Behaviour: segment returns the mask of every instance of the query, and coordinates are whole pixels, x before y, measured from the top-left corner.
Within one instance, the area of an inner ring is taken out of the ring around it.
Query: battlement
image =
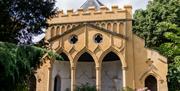
[[[126,5],[125,4],[124,9],[119,8],[119,7],[115,5],[110,8],[112,9],[109,9],[109,8],[105,6],[101,6],[99,10],[95,10],[97,9],[94,7],[89,7],[87,11],[84,11],[82,8],[78,9],[75,11],[73,9],[67,10],[67,13],[66,13],[62,10],[57,12],[57,13],[52,19],[48,20],[48,23],[53,24],[69,23],[78,22],[96,21],[107,20],[119,20],[128,19],[132,19],[132,6],[130,5]]]

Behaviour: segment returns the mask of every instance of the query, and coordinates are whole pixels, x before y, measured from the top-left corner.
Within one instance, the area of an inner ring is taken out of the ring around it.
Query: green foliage
[[[169,58],[169,72],[168,76],[169,88],[170,91],[180,91],[180,63],[179,65],[180,56],[179,58],[180,52],[180,0],[152,0],[151,2],[150,0],[146,10],[139,10],[135,11],[134,17],[133,28],[134,33],[135,33],[142,38],[144,38],[146,47],[152,48],[158,50],[159,52]]]
[[[82,85],[77,87],[75,91],[96,91],[96,86],[92,86],[88,83],[84,84],[82,84]]]
[[[27,80],[29,75],[33,74],[33,70],[35,70],[40,63],[40,60],[45,53],[49,53],[50,55],[48,56],[55,58],[62,59],[61,57],[56,54],[52,52],[50,52],[44,49],[32,46],[19,46],[12,44],[8,43],[0,42],[0,91],[25,91],[22,89],[26,89]],[[21,89],[23,90],[18,90]]]
[[[31,44],[32,34],[39,34],[43,32],[42,30],[43,28],[47,28],[48,24],[47,23],[47,19],[55,15],[56,9],[55,7],[54,9],[55,4],[55,0],[0,0],[0,37],[1,35],[0,41],[6,42],[17,43],[20,39],[21,41],[25,39],[29,41],[25,41]],[[24,31],[20,33],[19,31]]]
[[[55,53],[51,51],[47,51],[48,55],[49,56],[54,59],[59,60],[65,61],[64,60],[60,55]]]
[[[0,91],[27,91],[27,80],[29,75],[32,74],[34,69],[40,64],[40,60],[42,56],[46,53],[48,53],[51,58],[60,59],[62,58],[58,55],[50,51],[48,51],[44,49],[32,46],[18,45],[20,46],[18,46],[14,44],[9,44],[12,43],[16,43],[21,40],[22,41],[27,43],[25,44],[29,44],[33,41],[31,41],[33,33],[34,34],[38,34],[42,33],[42,29],[47,28],[48,24],[47,23],[47,19],[54,15],[56,10],[54,7],[55,5],[55,0],[0,0],[0,41],[4,41],[0,43]],[[10,43],[3,43],[5,42],[10,42]],[[24,31],[22,32],[20,34],[20,31]]]

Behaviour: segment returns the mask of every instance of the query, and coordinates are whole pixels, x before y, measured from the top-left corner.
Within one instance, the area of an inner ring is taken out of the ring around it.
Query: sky
[[[117,5],[122,8],[124,5],[132,5],[133,7],[133,12],[137,9],[146,9],[146,6],[148,2],[148,0],[98,0],[108,7],[111,7],[113,5]],[[86,0],[57,0],[56,4],[56,8],[57,6],[59,10],[63,10],[66,11],[68,9],[73,9],[75,10],[81,7]],[[45,35],[46,34],[41,34],[41,35],[33,37],[33,42],[37,42],[42,39]]]
[[[149,0],[98,0],[101,2],[105,5],[109,7],[111,7],[113,5],[118,5],[119,7],[123,7],[125,5],[132,5],[133,7],[133,12],[137,9],[145,9],[147,4]],[[68,9],[75,9],[75,10],[81,7],[86,0],[57,0],[56,5],[59,9],[60,10],[62,10],[66,11]]]

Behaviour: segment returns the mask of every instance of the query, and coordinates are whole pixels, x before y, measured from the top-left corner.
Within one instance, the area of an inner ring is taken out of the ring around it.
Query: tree
[[[0,42],[0,79],[0,91],[28,91],[28,78],[32,75],[34,75],[33,70],[37,70],[35,69],[40,65],[41,61],[40,59],[44,56],[44,54],[48,53],[48,56],[51,58],[58,60],[63,60],[60,55],[59,55],[48,50],[33,46],[27,46],[22,45],[18,46],[14,44],[10,43]]]
[[[134,17],[133,28],[134,33],[141,37],[145,39],[145,43],[146,47],[152,48],[159,51],[161,54],[165,55],[168,59],[169,67],[168,82],[169,90],[172,91],[180,91],[180,0],[150,0],[148,4],[146,10],[139,10],[135,11]]]
[[[54,0],[0,0],[0,37],[1,35],[0,41],[11,42],[15,43],[20,42],[26,44],[30,44],[32,41],[32,35],[36,34],[40,34],[44,32],[42,30],[48,26],[47,22],[47,18],[48,19],[55,14],[56,9],[54,8],[55,2]]]
[[[0,0],[0,12],[1,10],[0,15],[0,37],[1,35],[0,41],[5,41],[14,42],[17,40],[15,39],[16,33],[13,33],[18,31],[13,31],[15,26],[19,26],[19,24],[14,22],[16,25],[14,25],[9,14],[10,2],[10,0]],[[19,30],[18,28],[15,29]]]
[[[31,44],[32,35],[37,34],[43,33],[43,29],[48,27],[47,20],[49,18],[55,14],[56,10],[54,7],[56,1],[52,0],[0,0],[0,91],[27,91],[28,85],[28,79],[31,74],[33,74],[33,70],[38,66],[40,62],[40,58],[46,53],[48,53],[50,57],[54,57],[55,58],[60,59],[60,56],[41,48],[33,47],[35,46],[23,45],[15,45],[19,42],[23,43],[24,44]],[[7,43],[7,42],[11,42],[12,43]],[[16,44],[11,44],[14,43]]]

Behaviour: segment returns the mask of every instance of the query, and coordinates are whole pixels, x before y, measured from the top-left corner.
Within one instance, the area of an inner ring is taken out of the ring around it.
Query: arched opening
[[[67,28],[67,30],[70,30],[71,29],[71,25],[68,25]]]
[[[146,87],[151,91],[157,91],[157,81],[155,77],[151,75],[149,76],[145,79],[145,87]]]
[[[119,25],[119,33],[122,34],[123,34],[124,30],[124,24],[121,22]]]
[[[54,80],[54,91],[61,91],[61,80],[59,76],[56,76]]]
[[[31,75],[29,79],[29,91],[36,91],[36,77],[33,75]]]
[[[69,56],[66,56],[68,55],[64,52],[62,52],[58,55],[62,55],[60,56],[64,59],[62,60],[56,60],[53,65],[52,74],[52,87],[51,91],[67,91],[65,90],[70,89],[71,82],[71,78],[70,74],[71,76],[70,67],[70,61]],[[58,73],[58,77],[57,75]]]
[[[95,25],[99,27],[100,26],[98,22],[97,24]]]
[[[107,28],[108,30],[112,30],[111,27],[112,27],[110,22],[109,24],[108,22]]]
[[[113,26],[113,32],[116,32],[117,34],[117,23],[114,23]]]
[[[100,25],[102,26],[100,27],[105,28],[106,25],[104,23]]]
[[[102,91],[121,91],[122,89],[123,84],[122,81],[123,83],[122,78],[122,64],[121,64],[119,56],[117,55],[113,52],[109,52],[103,59],[102,64]]]
[[[56,33],[57,35],[60,34],[60,29],[59,25],[56,29]]]
[[[113,52],[109,52],[103,59],[103,62],[108,62],[109,60],[109,62],[113,61],[117,61],[121,59]]]
[[[56,32],[54,31],[56,31],[54,27],[52,27],[51,30],[51,37],[54,37]]]
[[[81,62],[94,62],[94,61],[93,57],[88,53],[86,52],[84,53],[80,56],[78,61]]]
[[[60,54],[63,60],[61,61],[70,61],[67,55],[63,52]]]
[[[75,28],[76,26],[77,25],[72,25],[72,28]]]
[[[65,31],[65,26],[62,26],[61,29],[61,33],[62,35]]]
[[[77,86],[81,86],[87,84],[90,86],[95,86],[96,84],[95,85],[96,80],[95,73],[95,63],[93,57],[87,52],[83,53],[79,58],[77,64],[77,72],[76,74]]]

